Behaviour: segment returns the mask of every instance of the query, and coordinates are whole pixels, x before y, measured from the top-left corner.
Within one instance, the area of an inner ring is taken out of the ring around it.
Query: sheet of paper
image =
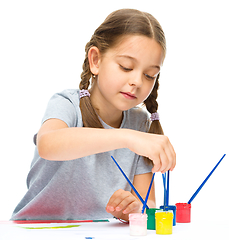
[[[88,223],[79,223],[75,224],[63,223],[39,224],[0,224],[0,240],[10,240],[14,239],[21,240],[37,240],[46,239],[50,240],[69,239],[79,240],[84,239],[96,239],[94,240],[103,239],[128,239],[133,239],[134,238],[129,236],[129,225],[121,223],[116,220],[111,219],[110,222]]]
[[[156,239],[176,240],[213,239],[228,240],[228,223],[224,222],[219,222],[208,220],[203,221],[200,219],[197,223],[197,221],[186,224],[177,224],[173,229],[173,234],[164,236],[155,234],[157,233],[153,230],[147,230],[147,236],[142,237],[134,236],[130,236],[129,231],[129,225],[121,223],[117,220],[111,219],[110,222],[88,223],[71,223],[73,224],[65,223],[37,224],[0,224],[0,240],[71,240],[83,240],[87,239],[100,240],[146,240],[151,239],[158,240]],[[27,227],[32,228],[40,228],[38,229],[27,229]],[[73,226],[78,225],[80,226]]]

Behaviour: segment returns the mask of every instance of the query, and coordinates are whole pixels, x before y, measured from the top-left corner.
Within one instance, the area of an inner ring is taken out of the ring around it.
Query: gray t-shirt
[[[121,189],[131,191],[131,188],[111,158],[111,154],[115,158],[131,181],[133,181],[135,175],[151,172],[152,166],[144,160],[142,156],[137,155],[126,148],[100,153],[77,159],[68,161],[49,161],[41,158],[38,153],[37,148],[35,148],[35,152],[30,171],[27,178],[27,183],[28,191],[15,209],[12,216],[11,220],[64,220],[91,219],[108,218],[113,216],[106,212],[105,208],[111,196],[116,190]],[[52,118],[60,119],[66,123],[69,127],[83,127],[81,112],[79,106],[79,90],[66,90],[53,96],[49,102],[42,122]],[[133,108],[124,112],[122,122],[120,128],[127,128],[147,132],[149,125],[148,114],[140,108]],[[102,122],[105,128],[112,128],[103,122]]]

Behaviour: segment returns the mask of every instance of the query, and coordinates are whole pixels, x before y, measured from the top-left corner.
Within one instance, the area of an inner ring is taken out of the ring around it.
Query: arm
[[[109,151],[115,149],[124,148],[126,147],[124,137],[125,139],[125,129],[109,129],[83,128],[76,127],[68,128],[66,123],[58,119],[50,119],[44,122],[39,131],[37,137],[37,144],[39,155],[43,158],[50,160],[70,160],[79,158],[98,153]]]
[[[148,189],[152,178],[152,173],[147,173],[143,174],[135,175],[134,179],[133,184],[137,190],[144,200],[145,200]],[[149,195],[149,197],[147,203],[147,204],[149,207],[150,208],[154,208],[156,207],[155,192],[154,181]],[[137,197],[133,190],[132,193],[136,198],[138,198]],[[142,206],[141,204],[141,208],[142,210]]]
[[[66,123],[58,119],[49,119],[42,125],[38,133],[37,140],[37,146],[39,154],[42,158],[49,160],[62,161],[71,160],[87,156],[116,149],[127,148],[139,155],[145,156],[152,160],[154,164],[152,171],[155,172],[159,171],[164,172],[170,169],[171,171],[175,167],[176,161],[176,156],[173,148],[168,138],[163,135],[150,134],[128,129],[107,129],[85,128],[74,127],[68,128]]]

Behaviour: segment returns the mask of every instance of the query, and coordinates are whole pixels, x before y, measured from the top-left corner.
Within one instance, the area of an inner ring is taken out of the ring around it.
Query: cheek
[[[148,81],[145,85],[144,83],[144,88],[142,89],[143,101],[148,98],[148,97],[152,91],[154,87],[155,83],[155,80],[153,83],[149,81],[149,83]]]
[[[117,69],[113,66],[111,66],[107,65],[104,69],[103,67],[104,70],[100,71],[98,78],[98,83],[101,87],[105,88],[109,88],[112,92],[113,89],[114,91],[116,90],[122,86],[122,77]]]
[[[115,80],[113,76],[109,74],[101,74],[98,78],[97,80],[98,82],[99,87],[104,90],[111,91],[112,91],[112,88],[113,90],[115,84]]]

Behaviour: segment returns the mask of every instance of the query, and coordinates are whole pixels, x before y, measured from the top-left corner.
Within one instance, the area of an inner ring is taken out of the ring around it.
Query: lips
[[[136,96],[133,94],[129,92],[121,92],[122,95],[127,99],[132,99],[130,100],[135,99],[136,99]]]

